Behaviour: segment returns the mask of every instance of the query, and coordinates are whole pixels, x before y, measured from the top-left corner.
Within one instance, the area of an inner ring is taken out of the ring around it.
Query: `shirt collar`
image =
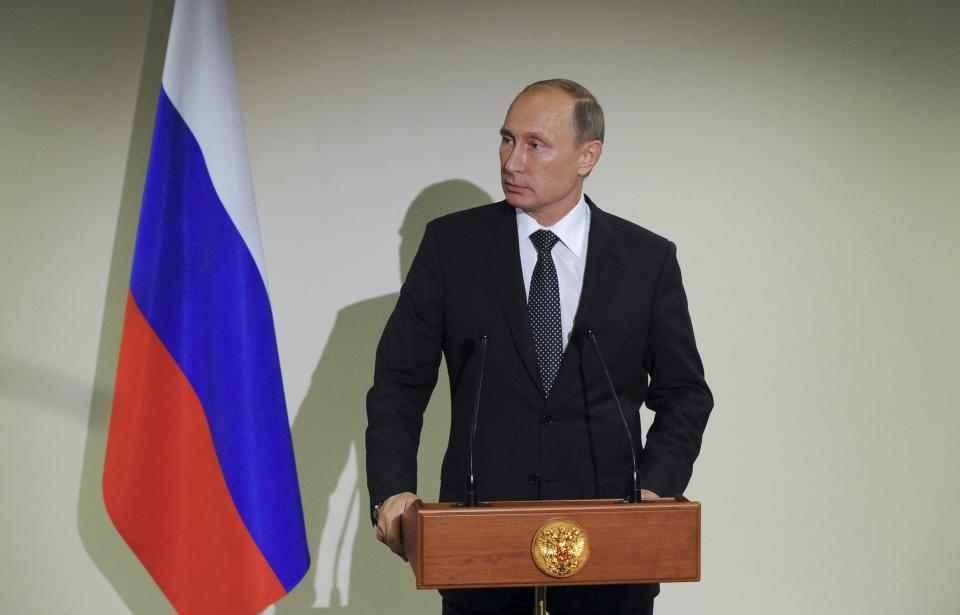
[[[538,230],[543,229],[549,230],[559,237],[561,242],[578,257],[582,257],[586,246],[587,223],[589,210],[582,192],[580,198],[575,207],[551,227],[543,227],[536,220],[521,209],[516,207],[518,235],[519,241],[529,241],[529,236]]]

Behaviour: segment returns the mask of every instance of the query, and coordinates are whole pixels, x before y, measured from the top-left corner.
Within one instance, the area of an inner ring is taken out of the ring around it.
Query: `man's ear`
[[[580,153],[578,175],[585,178],[592,170],[599,160],[602,153],[603,144],[598,140],[593,140],[582,145]]]

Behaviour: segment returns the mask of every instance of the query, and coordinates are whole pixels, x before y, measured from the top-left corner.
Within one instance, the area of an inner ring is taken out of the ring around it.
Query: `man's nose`
[[[523,167],[523,159],[522,148],[516,145],[514,145],[510,150],[504,162],[503,167],[504,170],[511,173],[521,171]]]

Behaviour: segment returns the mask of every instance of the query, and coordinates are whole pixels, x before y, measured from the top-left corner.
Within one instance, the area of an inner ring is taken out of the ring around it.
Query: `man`
[[[687,485],[713,402],[697,351],[673,243],[599,209],[582,192],[583,183],[603,153],[604,122],[600,105],[583,86],[568,80],[547,80],[530,85],[512,102],[501,129],[500,164],[505,201],[445,216],[428,223],[420,248],[378,346],[374,383],[368,395],[367,470],[377,538],[401,556],[400,516],[416,498],[416,458],[423,412],[436,380],[441,353],[446,358],[451,390],[451,432],[441,472],[440,501],[459,501],[464,497],[472,403],[479,372],[479,338],[488,337],[476,452],[477,497],[487,501],[624,497],[632,483],[631,452],[592,342],[585,341],[586,330],[595,334],[636,443],[640,441],[639,406],[644,403],[657,413],[639,460],[644,497],[681,494]],[[552,588],[547,601],[550,613],[651,613],[656,584]],[[533,591],[500,589],[442,591],[444,613],[528,613]]]

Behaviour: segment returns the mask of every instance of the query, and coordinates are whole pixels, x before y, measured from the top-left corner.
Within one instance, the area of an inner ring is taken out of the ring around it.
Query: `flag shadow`
[[[173,609],[152,579],[120,536],[107,516],[101,488],[106,443],[124,314],[140,207],[152,139],[155,115],[160,90],[167,39],[173,11],[173,0],[156,0],[152,3],[137,95],[109,271],[94,374],[94,384],[89,413],[77,506],[77,524],[83,548],[132,613],[174,613]]]

